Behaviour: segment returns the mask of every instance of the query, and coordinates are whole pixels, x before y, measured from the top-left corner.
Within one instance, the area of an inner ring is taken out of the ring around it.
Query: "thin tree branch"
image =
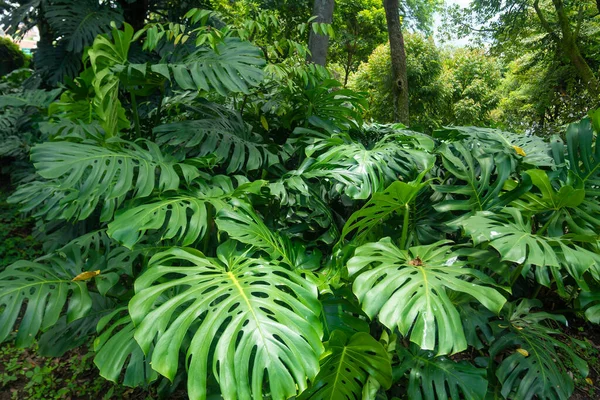
[[[539,0],[535,0],[533,4],[533,6],[539,19],[542,26],[553,38],[558,39],[558,37],[546,19],[544,15],[539,6]]]

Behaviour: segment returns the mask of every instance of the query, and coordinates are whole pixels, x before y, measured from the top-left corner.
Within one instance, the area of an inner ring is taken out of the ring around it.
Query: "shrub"
[[[0,58],[2,61],[0,64],[0,76],[6,75],[14,70],[21,68],[25,66],[26,60],[26,56],[14,42],[7,37],[0,37]]]

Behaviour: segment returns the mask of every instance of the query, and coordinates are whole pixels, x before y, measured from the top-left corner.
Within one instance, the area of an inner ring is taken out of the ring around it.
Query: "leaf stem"
[[[134,93],[130,91],[131,99],[132,111],[134,119],[136,138],[141,138],[140,122],[139,118],[138,107],[136,97]]]
[[[408,229],[410,213],[410,207],[408,203],[405,205],[405,209],[403,219],[402,234],[400,240],[400,248],[402,249],[406,249],[406,247],[408,239]]]

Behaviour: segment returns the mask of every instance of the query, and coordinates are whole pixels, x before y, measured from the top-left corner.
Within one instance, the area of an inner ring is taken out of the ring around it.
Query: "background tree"
[[[327,55],[329,47],[329,35],[324,32],[320,32],[314,29],[311,29],[309,35],[308,47],[310,52],[309,60],[314,63],[323,66],[325,66],[327,59]],[[316,17],[313,21],[314,23],[325,24],[332,24],[335,0],[314,0],[313,12],[312,16]]]
[[[385,13],[381,0],[337,0],[336,5],[333,24],[335,32],[335,39],[330,46],[331,61],[341,65],[344,71],[343,80],[346,86],[350,74],[356,71],[361,62],[365,62],[369,56],[378,45],[387,41],[387,35]]]
[[[409,91],[406,67],[406,53],[399,12],[399,5],[398,0],[384,0],[384,9],[385,9],[390,51],[392,78],[391,82],[394,116],[394,122],[409,123]]]
[[[409,88],[409,101],[411,109],[411,128],[429,131],[441,125],[445,115],[442,111],[448,107],[445,102],[448,98],[449,87],[442,79],[442,75],[444,63],[442,53],[435,44],[432,38],[426,38],[422,33],[405,34],[407,73]],[[362,63],[356,73],[352,75],[349,85],[352,89],[368,93],[369,106],[367,110],[366,117],[379,122],[394,122],[394,112],[391,106],[393,100],[391,66],[389,44],[382,44],[375,49],[366,63]]]

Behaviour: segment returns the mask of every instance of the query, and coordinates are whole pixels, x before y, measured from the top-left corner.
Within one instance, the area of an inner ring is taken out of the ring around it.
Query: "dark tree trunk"
[[[384,9],[385,9],[390,46],[393,84],[392,88],[394,100],[394,121],[409,124],[409,99],[406,63],[406,56],[404,40],[400,21],[398,0],[383,0]]]
[[[123,10],[123,14],[125,22],[129,23],[136,31],[141,29],[144,27],[146,19],[148,12],[149,4],[149,0],[136,0],[130,3],[126,0],[118,0],[120,5]]]
[[[329,36],[325,35],[315,34],[311,28],[310,30],[308,46],[311,54],[308,58],[309,61],[320,65],[325,66],[329,44]],[[331,24],[333,19],[333,15],[335,0],[314,0],[313,15],[318,17],[312,22],[315,22]]]

